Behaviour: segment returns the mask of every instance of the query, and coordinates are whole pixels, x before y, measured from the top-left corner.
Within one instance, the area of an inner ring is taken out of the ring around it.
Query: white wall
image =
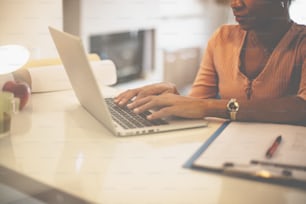
[[[62,28],[62,0],[13,0],[0,0],[0,45],[9,44],[21,44],[27,47],[31,52],[31,57],[34,58],[49,57],[56,56],[55,48],[48,33],[48,25],[52,25],[59,28]]]
[[[290,14],[292,19],[296,22],[300,24],[302,24],[306,25],[306,0],[294,0],[292,3],[290,10]]]
[[[294,22],[301,24],[306,25],[306,0],[293,0],[292,4],[289,11],[290,12],[290,16]],[[229,16],[229,23],[236,23],[233,15],[231,10],[230,9]]]
[[[173,1],[165,0],[160,0],[160,18],[158,27],[157,44],[158,48],[157,53],[157,69],[158,67],[156,76],[163,77],[162,70],[163,62],[164,60],[162,56],[163,51],[165,50],[169,51],[187,48],[200,48],[204,50],[208,41],[215,30],[221,25],[227,23],[228,17],[228,13],[229,7],[217,5],[213,0],[202,1],[198,0],[177,0]]]
[[[159,30],[160,43],[165,47],[170,48],[191,46],[202,42],[205,47],[205,41],[218,26],[223,23],[227,22],[228,8],[218,6],[210,0],[202,4],[200,0],[137,0],[130,0],[102,1],[100,0],[65,0],[71,4],[79,2],[81,11],[73,11],[80,14],[80,33],[88,49],[88,36],[94,34],[98,34],[131,30],[145,28],[155,28]],[[68,6],[63,8],[65,13],[71,13],[71,9],[78,6]],[[68,28],[72,31],[78,29]],[[77,20],[71,22],[73,25]]]
[[[102,1],[100,0],[80,0],[81,4],[80,18],[81,24],[80,28],[82,37],[85,41],[86,47],[88,47],[88,36],[91,34],[98,34],[115,32],[126,31],[135,29],[148,28],[153,28],[156,26],[156,22],[158,15],[158,11],[159,1],[155,0],[137,0],[139,1],[131,0]]]
[[[109,0],[105,1],[97,0],[68,0],[77,2],[81,1],[84,7],[81,14],[83,24],[82,33],[83,39],[87,41],[87,33],[99,33],[117,30],[117,31],[142,27],[147,28],[154,27],[159,24],[159,37],[161,48],[166,48],[185,47],[189,45],[196,45],[203,41],[203,47],[205,47],[205,42],[209,37],[215,28],[224,22],[229,12],[223,7],[217,7],[211,2],[214,0],[207,0],[201,6],[198,2],[201,0]],[[56,56],[55,48],[48,33],[47,26],[52,25],[58,28],[63,28],[62,2],[67,0],[0,0],[0,45],[11,43],[23,44],[31,50],[32,58],[39,58]],[[294,0],[290,10],[291,17],[297,22],[306,25],[306,0]],[[201,21],[198,17],[203,14],[202,13],[204,7],[204,16]],[[209,18],[205,20],[205,17]]]
[[[192,47],[201,47],[204,49],[207,41],[215,29],[222,24],[227,22],[228,12],[228,8],[218,6],[211,0],[204,3],[199,0],[118,0],[114,1],[88,0],[63,0],[72,3],[80,3],[80,11],[74,11],[80,15],[80,25],[74,25],[75,28],[71,27],[67,29],[72,32],[78,29],[87,49],[89,48],[89,36],[91,35],[132,30],[135,29],[156,29],[156,52],[155,71],[151,77],[157,80],[162,80],[163,74],[163,57],[162,59],[163,50],[171,50]],[[77,6],[65,6],[64,9],[65,14],[70,13],[72,8]],[[67,17],[71,18],[71,14]],[[71,23],[75,24],[75,20]]]
[[[162,0],[160,5],[161,17],[159,23],[159,27],[160,43],[163,48],[170,49],[184,48],[192,46],[202,46],[205,48],[207,40],[211,37],[212,33],[222,24],[227,23],[228,17],[228,6],[220,6],[213,2],[213,0],[200,3],[200,0],[180,0],[169,3],[171,1]],[[163,1],[166,3],[162,3]]]

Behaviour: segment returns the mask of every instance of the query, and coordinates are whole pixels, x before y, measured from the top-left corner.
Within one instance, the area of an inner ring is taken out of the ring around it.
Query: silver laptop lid
[[[58,52],[70,81],[74,91],[79,101],[84,108],[93,116],[99,121],[105,125],[109,130],[116,134],[115,128],[109,111],[107,106],[102,95],[102,93],[97,83],[91,67],[86,55],[81,39],[78,37],[55,29],[49,26],[49,30],[55,44]]]

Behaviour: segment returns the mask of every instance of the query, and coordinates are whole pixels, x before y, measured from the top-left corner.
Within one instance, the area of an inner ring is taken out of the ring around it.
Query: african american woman
[[[150,115],[148,119],[155,119],[168,116],[175,116],[187,118],[220,117],[240,121],[249,121],[300,124],[306,125],[306,26],[296,24],[290,19],[289,12],[291,0],[231,0],[231,7],[239,25],[224,25],[216,31],[210,40],[204,55],[197,75],[191,90],[189,96],[180,96],[172,83],[160,83],[126,91],[117,96],[115,100],[121,107],[126,105],[137,113],[154,108],[159,109]],[[134,99],[132,103],[127,104],[130,99]]]

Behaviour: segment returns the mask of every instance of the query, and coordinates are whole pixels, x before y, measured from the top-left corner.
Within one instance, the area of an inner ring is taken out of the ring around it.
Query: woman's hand
[[[131,99],[135,98],[135,100],[138,100],[145,97],[150,96],[157,95],[161,95],[166,93],[179,94],[177,90],[175,85],[171,83],[165,82],[161,83],[159,83],[146,86],[139,88],[129,90],[122,93],[115,98],[115,103],[120,104],[118,105],[123,106],[127,104]]]
[[[144,111],[151,109],[158,109],[147,117],[150,120],[152,120],[169,116],[174,116],[186,118],[201,118],[205,117],[207,108],[207,104],[205,100],[188,97],[181,96],[169,93],[168,94],[164,94],[156,96],[149,96],[136,100],[129,104],[128,103],[128,108],[133,109],[134,112],[138,114]]]

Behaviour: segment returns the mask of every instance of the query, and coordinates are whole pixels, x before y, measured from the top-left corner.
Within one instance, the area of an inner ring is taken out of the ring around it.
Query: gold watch
[[[237,115],[239,108],[239,104],[236,99],[232,98],[233,99],[230,99],[227,105],[227,109],[229,114],[230,119],[234,121],[237,119]]]

